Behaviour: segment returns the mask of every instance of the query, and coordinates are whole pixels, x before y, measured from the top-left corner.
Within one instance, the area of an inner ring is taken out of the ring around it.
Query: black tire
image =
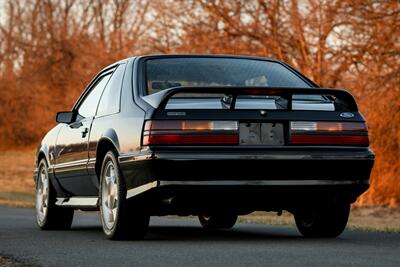
[[[126,197],[127,191],[125,181],[122,176],[117,159],[117,155],[116,151],[112,150],[105,155],[102,165],[100,180],[99,200],[100,206],[100,217],[103,228],[103,231],[108,239],[115,240],[143,239],[147,231],[149,223],[150,216],[139,208],[127,202]],[[117,199],[112,201],[113,202],[112,207],[115,207],[115,215],[112,211],[113,220],[112,218],[112,227],[110,222],[106,223],[108,217],[104,214],[110,209],[107,205],[110,205],[105,198],[103,202],[103,190],[106,185],[105,182],[107,172],[109,167],[113,166],[115,173],[114,183],[113,186],[116,186],[116,193]]]
[[[235,214],[220,214],[218,215],[210,215],[212,216],[200,215],[198,217],[200,222],[203,228],[208,229],[231,229],[235,224],[237,220],[238,216]]]
[[[55,190],[52,185],[48,175],[48,168],[46,160],[42,159],[39,163],[38,168],[38,174],[36,178],[36,220],[39,227],[43,230],[65,230],[70,229],[73,219],[74,213],[74,209],[56,206],[56,194]],[[47,185],[46,196],[42,197],[39,193],[40,192],[40,187],[44,184],[41,175],[45,175],[47,181]]]
[[[295,212],[294,216],[297,228],[301,234],[305,237],[313,237],[317,238],[321,237],[328,238],[334,238],[340,235],[344,230],[346,226],[348,220],[350,209],[350,203],[334,203],[330,204],[324,205],[318,207],[310,208],[304,208],[299,210]]]

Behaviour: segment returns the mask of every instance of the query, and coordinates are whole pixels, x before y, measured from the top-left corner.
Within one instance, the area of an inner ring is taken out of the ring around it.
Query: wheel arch
[[[96,156],[95,171],[97,175],[98,178],[100,178],[100,174],[103,160],[107,152],[111,150],[115,150],[119,155],[119,146],[118,139],[115,139],[109,136],[103,136],[99,141],[96,150]],[[115,132],[113,136],[116,138]]]
[[[42,159],[45,159],[48,165],[48,160],[46,155],[45,152],[41,151],[38,152],[37,160],[37,164],[39,164]]]
[[[34,179],[36,183],[36,175],[38,170],[39,164],[42,159],[46,159],[45,160],[48,167],[50,164],[48,153],[48,150],[46,146],[44,145],[40,145],[42,146],[38,147],[35,158],[34,167],[35,165],[34,175]]]
[[[36,155],[36,159],[35,166],[38,166],[39,162],[44,158],[45,159],[47,164],[49,165],[50,164],[49,157],[49,150],[46,144],[41,144],[37,149]]]

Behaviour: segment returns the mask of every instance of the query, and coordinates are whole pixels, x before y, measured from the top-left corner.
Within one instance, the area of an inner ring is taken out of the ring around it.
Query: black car
[[[143,238],[148,227],[150,216],[173,215],[197,215],[203,228],[232,228],[238,217],[256,211],[274,211],[280,213],[283,209],[293,213],[299,231],[306,237],[335,237],[341,234],[347,223],[350,206],[369,186],[369,179],[375,156],[369,148],[368,130],[364,119],[358,110],[354,98],[345,90],[321,88],[293,68],[278,60],[250,57],[215,55],[154,55],[128,58],[105,68],[94,77],[70,111],[57,113],[57,124],[43,139],[37,151],[35,175],[37,223],[41,229],[70,229],[75,209],[99,211],[104,232],[109,239]]]

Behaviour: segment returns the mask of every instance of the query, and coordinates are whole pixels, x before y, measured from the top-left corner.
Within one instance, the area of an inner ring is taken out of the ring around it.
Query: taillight
[[[182,120],[150,120],[145,123],[143,135],[143,145],[237,145],[239,142],[238,125],[238,121],[226,121]]]
[[[361,122],[319,122],[297,121],[295,122],[291,122],[290,126],[291,132],[291,144],[296,145],[338,145],[365,146],[369,146],[368,130],[366,124]]]

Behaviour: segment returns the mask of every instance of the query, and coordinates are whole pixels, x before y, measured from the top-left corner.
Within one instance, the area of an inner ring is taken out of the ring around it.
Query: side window
[[[103,76],[92,89],[80,105],[78,109],[78,113],[80,116],[85,118],[90,117],[95,115],[99,100],[104,89],[111,75],[112,74],[108,74],[104,76]]]
[[[120,111],[120,101],[122,82],[125,68],[125,64],[120,64],[114,72],[104,91],[100,101],[97,113],[98,117],[99,116],[107,115],[117,113]]]

